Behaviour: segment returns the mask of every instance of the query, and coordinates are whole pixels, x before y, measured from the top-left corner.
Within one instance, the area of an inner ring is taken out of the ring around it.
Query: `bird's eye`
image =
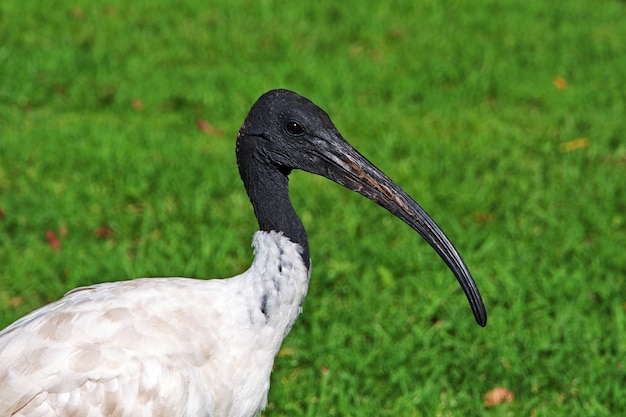
[[[298,123],[294,121],[289,121],[284,126],[286,131],[290,134],[295,136],[299,136],[304,134],[304,129],[301,124]]]

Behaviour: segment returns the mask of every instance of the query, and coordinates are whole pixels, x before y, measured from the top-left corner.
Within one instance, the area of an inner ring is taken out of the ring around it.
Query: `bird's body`
[[[265,406],[273,360],[284,338],[298,316],[308,286],[309,272],[302,262],[299,246],[277,232],[257,232],[254,239],[255,259],[250,269],[238,276],[226,279],[202,280],[182,278],[149,278],[101,284],[73,290],[60,300],[27,315],[0,333],[0,416],[78,416],[85,417],[194,416],[251,416]]]
[[[70,291],[64,298],[29,314],[0,332],[0,417],[71,417],[252,417],[265,407],[274,358],[300,312],[308,288],[311,262],[306,232],[289,199],[288,176],[293,168],[324,176],[371,199],[401,219],[420,234],[437,252],[456,276],[468,299],[478,323],[485,326],[486,313],[478,290],[461,257],[443,232],[413,199],[344,140],[325,112],[307,99],[287,90],[273,90],[261,96],[251,109],[237,136],[237,160],[241,177],[255,212],[260,230],[254,236],[255,257],[249,270],[235,277],[219,280],[200,280],[181,278],[151,278],[101,284]]]

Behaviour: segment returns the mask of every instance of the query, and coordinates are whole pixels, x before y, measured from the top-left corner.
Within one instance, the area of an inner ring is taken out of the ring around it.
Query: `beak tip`
[[[481,306],[475,309],[474,310],[474,316],[476,321],[481,327],[485,327],[487,324],[487,314],[485,308],[481,304]]]

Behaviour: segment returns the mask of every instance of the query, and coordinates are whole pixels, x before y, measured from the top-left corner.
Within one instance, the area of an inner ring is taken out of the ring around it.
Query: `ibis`
[[[430,244],[452,271],[464,291],[477,322],[483,327],[487,320],[485,308],[476,285],[460,255],[441,229],[409,195],[345,141],[326,113],[309,100],[291,91],[279,89],[266,92],[252,106],[237,135],[236,154],[240,175],[258,220],[259,230],[253,236],[254,258],[248,270],[231,278],[207,280],[184,278],[147,278],[98,284],[74,289],[59,300],[31,312],[0,332],[0,416],[44,416],[125,417],[148,416],[188,417],[245,417],[257,415],[266,406],[274,358],[301,311],[311,275],[310,249],[305,230],[289,199],[289,173],[296,169],[323,176],[374,201],[405,222]]]

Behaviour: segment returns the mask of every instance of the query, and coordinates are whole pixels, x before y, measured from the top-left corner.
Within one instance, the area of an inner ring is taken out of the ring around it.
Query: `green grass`
[[[626,24],[626,3],[618,0],[551,2],[528,0],[348,2],[196,1],[57,1],[53,9],[35,2],[4,0],[0,7],[0,328],[77,285],[145,276],[224,277],[242,272],[251,262],[250,238],[257,225],[236,170],[233,138],[251,103],[269,88],[286,87],[305,95],[327,110],[345,137],[419,201],[455,242],[476,278],[488,308],[489,323],[485,330],[476,326],[457,282],[436,255],[415,233],[384,210],[326,180],[301,173],[292,175],[292,198],[308,230],[314,267],[308,299],[276,363],[266,416],[615,416],[626,410],[626,254]],[[482,395],[497,386],[514,392],[514,402],[486,409]],[[50,230],[62,241],[55,251],[45,237]],[[216,130],[202,131],[196,121],[207,120]],[[97,237],[99,227],[113,234]]]

